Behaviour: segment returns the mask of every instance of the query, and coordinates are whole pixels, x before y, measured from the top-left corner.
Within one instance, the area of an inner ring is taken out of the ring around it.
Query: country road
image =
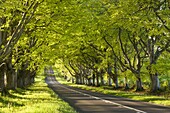
[[[58,94],[60,98],[67,102],[79,113],[170,113],[170,108],[168,107],[160,106],[152,104],[146,102],[142,102],[124,98],[115,96],[102,94],[100,93],[96,93],[89,91],[84,90],[60,84],[53,76],[50,76],[46,78],[46,82],[51,89],[57,94]]]

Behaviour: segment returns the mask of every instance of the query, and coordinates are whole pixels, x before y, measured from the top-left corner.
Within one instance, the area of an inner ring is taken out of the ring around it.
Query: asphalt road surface
[[[68,86],[60,84],[53,76],[50,76],[46,78],[46,82],[51,89],[56,93],[58,94],[60,98],[67,102],[79,113],[170,113],[170,107],[166,107],[152,104],[146,102],[142,102],[124,98],[111,95],[108,95],[99,93],[95,93],[90,91],[84,90],[77,88],[75,88]]]

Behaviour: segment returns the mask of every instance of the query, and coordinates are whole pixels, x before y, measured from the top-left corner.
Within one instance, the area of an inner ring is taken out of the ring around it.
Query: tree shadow
[[[13,92],[21,95],[25,95],[26,90],[24,89],[18,89],[20,88],[13,90]],[[11,93],[10,96],[12,95]]]
[[[143,101],[147,102],[154,101],[163,101],[168,99],[160,98],[145,98],[140,101]]]
[[[29,88],[25,90],[28,91],[35,92],[48,91],[48,89],[39,88],[38,90],[38,88],[34,89]]]
[[[17,102],[6,100],[1,97],[0,98],[0,103],[4,103],[3,104],[2,108],[4,106],[10,106],[8,107],[13,106],[20,107],[25,105],[23,104],[21,104]]]

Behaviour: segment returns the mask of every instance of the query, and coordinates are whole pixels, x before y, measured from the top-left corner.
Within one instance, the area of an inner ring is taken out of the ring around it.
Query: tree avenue
[[[156,92],[161,89],[166,87],[170,88],[169,64],[170,40],[170,23],[169,19],[170,13],[170,0],[147,0],[143,1],[139,0],[76,0],[21,0],[0,0],[0,71],[0,86],[2,95],[8,94],[8,90],[17,88],[18,87],[24,87],[33,83],[36,73],[48,66],[56,66],[59,72],[66,76],[68,76],[67,79],[78,84],[84,84],[96,86],[105,85],[114,86],[114,88],[124,87],[125,89],[134,88],[138,91],[146,89],[152,92]]]

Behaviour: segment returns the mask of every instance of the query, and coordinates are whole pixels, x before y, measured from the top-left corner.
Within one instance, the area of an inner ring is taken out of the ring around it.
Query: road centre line
[[[122,107],[127,109],[136,111],[138,113],[147,113],[147,112],[140,110],[130,107],[117,103],[104,99],[103,99],[99,97],[93,96],[89,94],[88,94],[78,91],[71,89],[68,88],[59,84],[56,82],[58,81],[53,81],[57,83],[58,84],[56,85],[60,85],[59,86],[71,91],[78,93],[83,95],[88,96],[91,98],[95,98],[93,99],[104,101],[106,103],[108,103]]]

